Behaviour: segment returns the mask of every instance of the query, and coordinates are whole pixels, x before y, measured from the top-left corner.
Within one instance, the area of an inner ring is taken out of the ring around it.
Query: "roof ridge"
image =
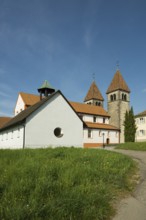
[[[28,95],[39,96],[39,95],[31,93],[21,92],[18,93],[20,94],[24,94]]]

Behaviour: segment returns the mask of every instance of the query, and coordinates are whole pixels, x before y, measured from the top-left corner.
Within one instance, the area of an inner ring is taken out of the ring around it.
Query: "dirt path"
[[[140,169],[140,177],[141,175],[140,181],[132,195],[132,196],[122,200],[118,206],[117,215],[112,219],[115,220],[146,220],[146,152],[123,150],[114,150],[114,151],[122,153],[128,155],[134,159],[135,159],[138,161]]]

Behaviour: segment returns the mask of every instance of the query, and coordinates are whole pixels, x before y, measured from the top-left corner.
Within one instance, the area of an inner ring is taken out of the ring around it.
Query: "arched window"
[[[112,95],[114,96],[114,100],[116,100],[116,94]]]
[[[110,96],[111,101],[113,101],[113,95]]]
[[[123,93],[122,94],[122,100],[127,101],[127,95]]]
[[[124,100],[124,94],[122,92],[122,100]]]

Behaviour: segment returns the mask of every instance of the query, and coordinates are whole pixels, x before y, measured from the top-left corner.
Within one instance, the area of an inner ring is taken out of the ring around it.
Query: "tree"
[[[136,126],[135,119],[133,110],[132,106],[130,110],[131,111],[126,111],[125,115],[124,126],[124,132],[125,142],[135,142],[135,140]]]
[[[129,114],[127,110],[125,114],[124,127],[124,134],[125,142],[128,142],[129,130]]]

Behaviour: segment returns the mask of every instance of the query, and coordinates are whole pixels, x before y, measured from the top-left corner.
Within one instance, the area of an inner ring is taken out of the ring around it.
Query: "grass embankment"
[[[102,150],[76,149],[72,148],[68,149],[62,148],[58,148],[54,149],[21,150],[0,150],[0,219],[7,220],[15,219],[20,220],[26,219],[29,220],[35,219],[58,220],[101,220],[110,219],[110,217],[114,212],[112,205],[119,194],[124,193],[131,190],[131,185],[128,179],[135,169],[135,163],[129,158],[120,154]]]
[[[142,151],[146,151],[146,142],[128,142],[130,143],[125,143],[117,145],[116,148],[117,149],[133,150]]]

